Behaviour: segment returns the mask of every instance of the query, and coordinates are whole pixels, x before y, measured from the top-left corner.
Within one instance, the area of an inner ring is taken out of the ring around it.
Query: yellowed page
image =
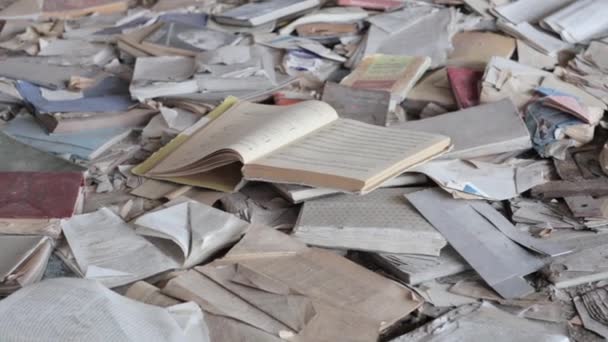
[[[242,170],[248,179],[248,169],[258,166],[317,173],[323,175],[345,177],[357,180],[365,181],[387,172],[396,165],[411,158],[411,166],[429,158],[437,153],[427,153],[431,149],[445,150],[449,145],[450,139],[444,136],[420,132],[387,128],[367,124],[352,120],[340,119],[306,137],[248,165]],[[298,183],[307,185],[307,180],[303,179]]]
[[[234,151],[239,155],[231,162],[238,161],[247,163],[279,148],[324,126],[337,119],[338,115],[333,108],[327,104],[319,101],[306,101],[290,106],[276,106],[255,104],[247,102],[240,102],[205,127],[195,133],[175,151],[152,169],[150,174],[167,174],[182,171],[195,164],[199,165],[204,164],[204,158],[220,151]],[[225,156],[221,157],[218,165],[226,162]]]

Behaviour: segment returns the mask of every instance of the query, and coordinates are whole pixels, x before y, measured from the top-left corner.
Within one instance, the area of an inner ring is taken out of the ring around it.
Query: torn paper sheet
[[[75,216],[71,219],[62,221],[63,231],[79,266],[86,278],[96,279],[106,286],[113,287],[124,285],[179,267],[178,263],[164,254],[146,239],[136,234],[135,230],[107,208],[103,208],[96,212]]]
[[[73,339],[81,341],[100,342],[110,340],[118,342],[145,341],[172,342],[209,342],[209,338],[203,313],[199,307],[193,303],[180,304],[166,309],[138,302],[122,296],[104,287],[96,281],[70,278],[60,278],[47,280],[24,289],[0,302],[0,312],[4,318],[0,323],[3,339],[10,340],[26,340],[30,341],[49,340],[63,341]]]
[[[505,298],[520,298],[535,291],[523,277],[542,268],[544,263],[541,259],[514,242],[497,230],[492,222],[477,212],[472,205],[475,201],[454,200],[447,194],[438,189],[430,189],[409,194],[405,196],[423,215],[437,229],[441,232],[451,245],[481,276],[492,288]]]

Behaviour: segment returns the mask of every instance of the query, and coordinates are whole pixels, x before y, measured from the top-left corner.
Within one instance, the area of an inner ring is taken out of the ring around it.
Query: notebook
[[[342,80],[341,85],[349,86],[355,88],[378,90],[390,92],[393,104],[393,107],[404,100],[408,93],[431,65],[431,59],[428,57],[416,57],[376,54],[364,58],[354,71]]]

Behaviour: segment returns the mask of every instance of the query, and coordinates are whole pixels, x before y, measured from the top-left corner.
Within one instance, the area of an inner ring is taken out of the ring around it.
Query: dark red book
[[[447,67],[447,73],[451,88],[458,104],[459,108],[463,109],[479,105],[480,93],[479,85],[484,73],[478,70],[467,68]]]
[[[76,172],[0,172],[0,219],[39,219],[68,218],[72,216],[79,205],[81,197],[84,180],[82,173]]]

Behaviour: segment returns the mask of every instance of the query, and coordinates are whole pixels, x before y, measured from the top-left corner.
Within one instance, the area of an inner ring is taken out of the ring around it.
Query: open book
[[[402,173],[409,168],[428,160],[446,151],[450,145],[450,138],[440,135],[375,126],[352,120],[339,119],[335,110],[326,103],[318,101],[306,101],[287,107],[255,104],[247,102],[239,102],[205,126],[197,126],[177,137],[179,146],[172,142],[171,151],[159,151],[159,155],[150,157],[154,159],[153,165],[147,165],[144,175],[153,178],[168,179],[172,177],[202,177],[221,168],[233,170],[240,167],[245,179],[296,184],[337,189],[353,192],[369,192],[380,186],[384,182]]]
[[[95,212],[76,216],[61,222],[62,228],[76,263],[76,267],[85,278],[94,279],[111,288],[128,284],[169,270],[187,268],[204,262],[207,258],[238,239],[250,227],[248,223],[220,210],[193,201],[189,201],[143,215],[136,220],[136,229],[107,208],[103,208]],[[65,248],[62,252],[64,260],[70,258]]]

